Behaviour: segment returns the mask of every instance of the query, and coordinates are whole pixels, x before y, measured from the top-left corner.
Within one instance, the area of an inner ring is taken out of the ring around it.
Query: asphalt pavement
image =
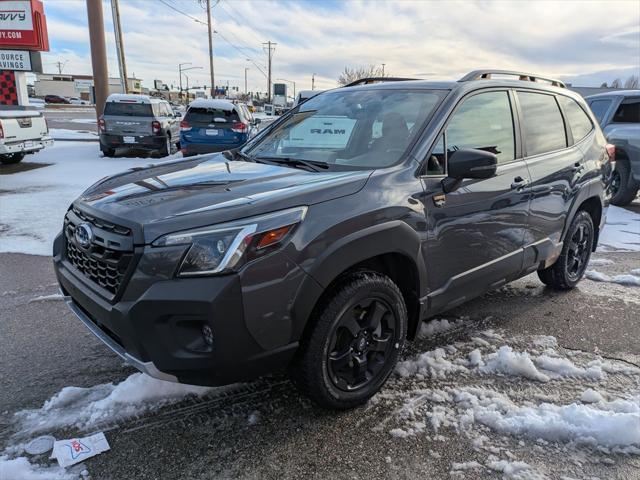
[[[455,462],[484,461],[491,453],[475,447],[474,439],[451,426],[441,428],[438,435],[428,434],[399,439],[389,434],[390,429],[404,421],[400,412],[404,401],[425,388],[444,388],[453,384],[486,387],[524,398],[550,398],[567,403],[588,385],[577,380],[542,384],[518,378],[489,377],[434,380],[392,378],[376,401],[352,411],[338,413],[319,410],[297,392],[284,375],[278,374],[199,398],[190,398],[120,422],[100,424],[91,428],[104,431],[112,449],[84,462],[92,479],[163,479],[256,478],[265,479],[314,478],[500,478],[503,474],[490,469],[451,472]],[[26,409],[36,409],[66,386],[88,387],[126,379],[134,372],[87,331],[56,295],[57,288],[50,258],[17,254],[0,254],[0,369],[0,451],[27,439],[20,432],[13,413]],[[503,337],[526,343],[534,335],[555,335],[559,348],[574,355],[599,356],[631,367],[640,365],[640,288],[584,280],[575,291],[560,293],[547,290],[535,276],[529,276],[446,313],[444,318],[465,320],[454,329],[410,344],[404,358],[442,346],[462,344],[488,328],[501,332]],[[639,455],[607,454],[589,447],[539,442],[488,433],[494,442],[493,449],[533,465],[548,478],[640,479]],[[599,253],[597,257],[613,261],[597,270],[612,275],[640,267],[640,253]],[[613,377],[599,387],[613,392],[638,394],[637,378]],[[49,433],[61,438],[91,433],[69,426]]]

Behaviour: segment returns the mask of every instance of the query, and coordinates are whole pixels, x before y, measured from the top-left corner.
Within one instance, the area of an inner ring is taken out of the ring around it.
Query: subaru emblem
[[[85,248],[89,247],[93,240],[93,232],[90,225],[86,223],[82,223],[76,227],[74,235],[77,242],[81,247]]]

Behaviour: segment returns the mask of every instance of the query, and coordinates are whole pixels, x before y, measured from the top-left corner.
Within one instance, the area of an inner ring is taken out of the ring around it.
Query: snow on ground
[[[640,286],[640,269],[633,269],[630,274],[624,274],[611,276],[594,270],[587,270],[585,273],[585,277],[593,281],[602,282],[614,283],[627,286]]]
[[[189,396],[203,396],[216,389],[188,385],[158,380],[141,373],[134,373],[119,384],[108,383],[86,388],[70,386],[65,388],[44,403],[40,409],[24,410],[16,413],[15,417],[21,435],[35,436],[42,433],[49,433],[56,430],[71,427],[88,431],[103,422],[118,422],[184,399]]]
[[[610,205],[607,212],[607,222],[599,238],[599,244],[598,251],[604,252],[617,250],[628,251],[640,251],[640,214],[612,205]]]
[[[40,163],[50,163],[54,165],[18,173],[0,176],[0,252],[12,252],[42,255],[50,255],[54,238],[61,229],[63,218],[68,207],[76,197],[92,184],[102,178],[136,166],[142,166],[180,156],[180,153],[164,159],[130,158],[102,158],[97,142],[74,142],[58,142],[38,153],[28,157],[25,161]]]
[[[11,459],[7,456],[0,456],[0,479],[5,480],[76,480],[78,476],[67,472],[66,470],[58,466],[50,467],[33,464],[25,457],[19,457]]]
[[[57,129],[56,129],[50,129],[49,132],[51,136],[54,140],[88,140],[99,141],[99,138],[97,132],[95,132],[84,130]]]
[[[581,477],[581,465],[585,462],[612,463],[611,456],[621,454],[640,455],[640,369],[625,362],[603,358],[595,354],[559,348],[555,337],[525,335],[509,338],[498,332],[491,330],[469,335],[469,339],[416,354],[398,364],[396,374],[383,394],[376,398],[370,407],[394,412],[390,418],[378,425],[400,442],[408,442],[419,436],[429,441],[468,441],[472,448],[464,461],[451,464],[451,476],[485,476],[492,472],[500,472],[504,478],[531,479],[555,477],[561,473],[568,478]],[[550,457],[555,455],[564,468],[562,472],[550,470]]]

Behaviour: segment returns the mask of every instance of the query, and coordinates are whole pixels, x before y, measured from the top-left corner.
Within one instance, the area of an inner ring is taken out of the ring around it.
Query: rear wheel
[[[610,186],[611,196],[611,203],[618,206],[626,206],[634,200],[638,192],[639,184],[633,180],[631,173],[631,168],[627,160],[616,161],[615,168],[612,173]]]
[[[116,152],[114,148],[110,148],[104,147],[105,148],[101,148],[101,150],[104,156],[107,157],[114,157]]]
[[[403,348],[407,327],[407,316],[406,307],[400,290],[387,276],[373,272],[358,272],[348,277],[333,289],[326,300],[310,320],[312,327],[301,343],[298,354],[292,365],[292,378],[300,390],[322,407],[336,409],[348,409],[364,403],[379,390],[391,373]]]
[[[164,146],[160,149],[160,157],[165,157],[170,155],[173,153],[173,149],[174,145],[171,138],[170,134],[167,133],[165,140]]]
[[[13,154],[0,155],[0,163],[5,164],[16,164],[22,161],[25,155],[24,153],[11,153]]]
[[[552,266],[538,271],[538,275],[541,281],[552,288],[560,290],[568,290],[574,288],[583,276],[589,261],[592,249],[594,238],[594,228],[592,219],[588,212],[584,211],[579,211],[573,220],[567,233],[560,256]]]

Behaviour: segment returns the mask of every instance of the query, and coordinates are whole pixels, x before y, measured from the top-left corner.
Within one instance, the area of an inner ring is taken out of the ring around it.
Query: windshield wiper
[[[306,167],[306,169],[311,171],[318,172],[323,169],[329,169],[330,165],[326,162],[306,160],[286,157],[256,157],[257,161],[264,160],[278,164],[287,164],[292,166],[293,168]]]

